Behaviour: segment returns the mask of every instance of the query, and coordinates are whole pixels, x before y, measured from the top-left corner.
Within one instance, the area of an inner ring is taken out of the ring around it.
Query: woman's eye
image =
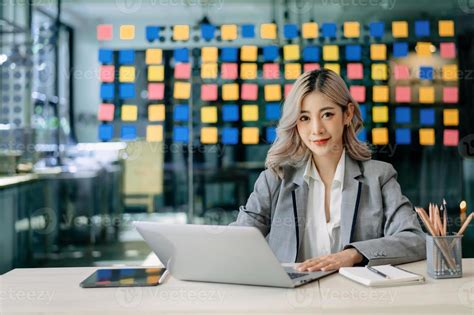
[[[328,118],[333,116],[335,114],[328,112],[326,113],[325,113],[321,116],[324,118]]]
[[[307,121],[308,119],[308,117],[306,116],[301,116],[300,119],[300,121]]]

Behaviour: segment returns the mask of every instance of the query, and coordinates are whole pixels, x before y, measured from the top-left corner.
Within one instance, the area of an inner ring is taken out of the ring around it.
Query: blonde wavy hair
[[[289,94],[284,102],[282,114],[277,127],[277,136],[267,154],[265,166],[281,177],[284,175],[282,170],[284,166],[291,166],[296,167],[300,165],[309,158],[311,152],[305,145],[300,137],[296,126],[300,113],[303,99],[309,94],[314,92],[318,92],[324,95],[330,100],[341,107],[344,113],[348,108],[351,102],[354,106],[353,118],[349,124],[345,126],[343,134],[343,145],[350,157],[356,160],[362,161],[371,159],[371,151],[366,144],[358,140],[356,134],[363,126],[363,122],[360,110],[359,105],[352,97],[345,83],[341,77],[333,71],[326,69],[305,72],[296,80]]]

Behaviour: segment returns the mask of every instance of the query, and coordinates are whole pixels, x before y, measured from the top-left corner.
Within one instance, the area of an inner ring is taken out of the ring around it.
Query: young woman
[[[363,125],[358,103],[352,98],[342,78],[331,70],[314,70],[303,74],[298,78],[284,103],[282,116],[277,127],[277,138],[268,152],[265,171],[261,173],[245,206],[240,207],[238,218],[232,225],[254,226],[262,232],[277,258],[282,262],[301,262],[298,266],[299,271],[336,270],[342,267],[357,265],[397,264],[425,259],[425,239],[415,213],[408,199],[403,195],[396,179],[397,174],[391,164],[371,159],[371,153],[366,144],[359,142],[356,135]]]

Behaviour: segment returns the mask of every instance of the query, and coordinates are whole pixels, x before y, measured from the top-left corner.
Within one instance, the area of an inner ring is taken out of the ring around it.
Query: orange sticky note
[[[202,127],[201,130],[201,137],[200,137],[202,145],[203,144],[214,144],[218,142],[218,129],[215,127]]]
[[[174,86],[173,97],[176,99],[190,99],[191,87],[190,83],[186,82],[175,82]]]
[[[217,84],[202,84],[201,87],[201,99],[204,101],[212,101],[217,100],[218,93],[217,88]]]
[[[148,86],[148,99],[153,100],[162,100],[164,97],[164,84],[162,83],[149,83]]]
[[[149,48],[151,49],[146,49],[146,63],[147,65],[154,64],[161,64],[162,62],[162,49]]]
[[[133,25],[121,25],[120,28],[120,39],[123,40],[133,40],[135,37],[135,26]]]
[[[203,47],[201,50],[201,61],[204,63],[213,63],[217,62],[218,58],[218,48],[216,47]]]
[[[372,98],[374,102],[388,102],[389,100],[389,90],[388,86],[382,85],[384,86],[373,86],[373,96]]]
[[[319,33],[318,24],[314,22],[306,22],[308,23],[303,23],[302,28],[302,37],[308,39],[314,39],[318,37],[319,35]]]
[[[392,22],[392,34],[394,38],[404,38],[408,37],[408,23],[405,21],[396,21]]]
[[[389,118],[389,114],[388,107],[386,106],[374,106],[372,109],[372,118],[373,122],[378,123],[384,123],[388,122]]]
[[[164,104],[152,104],[148,106],[148,120],[151,121],[155,122],[158,121],[164,121],[165,119],[165,108]]]
[[[258,116],[259,118],[258,111],[258,106],[256,105],[243,105],[242,108],[242,120],[245,121],[258,121]]]
[[[122,121],[136,121],[138,113],[137,106],[133,105],[122,105],[121,108],[121,117]]]
[[[191,71],[191,67],[190,63],[176,63],[174,73],[175,79],[189,79],[190,77]]]
[[[225,24],[221,26],[221,36],[222,40],[236,40],[237,38],[237,25],[233,24]]]
[[[280,101],[281,99],[281,86],[278,84],[269,84],[264,86],[264,97],[265,101]]]
[[[257,61],[257,56],[258,50],[257,46],[249,45],[245,45],[241,47],[240,52],[240,57],[241,61]]]
[[[189,39],[189,35],[190,29],[189,25],[174,25],[173,30],[173,40],[178,41],[186,41]]]
[[[272,23],[265,23],[260,25],[260,37],[263,39],[276,39],[277,35],[277,28],[276,24]]]
[[[450,37],[454,36],[455,33],[454,28],[454,21],[450,20],[440,20],[438,23],[439,32],[439,36],[444,37]]]
[[[284,60],[288,61],[292,61],[299,60],[300,58],[300,50],[299,45],[285,45],[283,48]]]
[[[100,81],[103,82],[113,82],[115,77],[115,67],[110,65],[101,65],[100,68]]]
[[[353,98],[356,102],[365,102],[366,98],[366,88],[365,86],[361,86],[353,85],[354,86],[350,86],[350,93]]]
[[[428,104],[429,103],[434,103],[435,99],[435,92],[434,87],[430,86],[423,86],[419,88],[419,102]]]
[[[112,104],[106,104],[106,103],[100,105],[98,115],[98,120],[103,121],[112,121],[114,120],[114,116],[115,106]]]
[[[163,140],[163,126],[161,125],[148,125],[146,131],[146,141],[149,142],[162,142]]]
[[[285,73],[284,75],[286,80],[294,80],[298,78],[300,76],[301,72],[301,65],[298,63],[287,63],[289,64],[285,64]]]
[[[339,60],[339,47],[336,45],[324,45],[323,48],[323,60],[330,61],[335,61]]]
[[[162,65],[153,65],[148,67],[148,81],[163,81],[164,79],[164,66]]]
[[[457,109],[444,109],[443,112],[443,124],[446,126],[458,126],[459,124],[459,110]]]
[[[121,66],[119,70],[119,81],[122,82],[134,82],[135,80],[135,67],[131,66]]]
[[[238,67],[237,63],[222,63],[221,68],[221,78],[224,79],[228,79],[233,80],[237,79],[238,75]]]
[[[340,75],[340,65],[336,63],[325,63],[323,67],[323,68],[334,71],[336,73],[339,75]]]
[[[457,81],[458,79],[458,68],[456,64],[448,64],[450,65],[446,65],[442,66],[442,79],[445,81]]]
[[[101,25],[97,25],[97,30],[96,28],[97,34],[97,40],[102,41],[107,41],[112,40],[113,36],[113,26],[110,24],[99,24]]]
[[[243,127],[242,130],[242,143],[245,144],[258,144],[259,142],[259,128],[255,127]]]
[[[419,131],[419,141],[421,145],[434,145],[435,143],[435,133],[434,129],[430,128],[420,128]]]
[[[255,63],[242,63],[240,69],[240,78],[244,80],[252,80],[257,78],[257,64]]]
[[[383,127],[379,128],[373,128],[372,131],[372,144],[377,145],[383,145],[388,144],[389,140],[388,130],[386,127]]]
[[[387,65],[385,64],[380,64],[382,63],[378,64],[372,64],[371,69],[371,74],[372,80],[387,80],[388,78],[388,74]]]
[[[222,87],[222,99],[227,101],[238,100],[239,96],[239,85],[235,83],[229,83],[227,84],[223,84]]]
[[[204,123],[216,123],[217,121],[217,107],[213,106],[204,106],[206,107],[201,107],[201,122]]]
[[[344,37],[349,38],[356,38],[360,36],[360,22],[350,21],[348,22],[344,22],[344,27],[343,25],[344,31]]]
[[[433,45],[429,42],[417,42],[417,44],[415,48],[416,51],[418,56],[423,57],[430,57],[432,54],[432,50],[431,52],[432,46]]]
[[[218,73],[217,63],[204,63],[202,64],[201,65],[201,78],[206,79],[213,79],[217,78],[217,71]]]
[[[410,103],[411,101],[411,88],[408,86],[397,86],[395,90],[395,101],[398,103]]]
[[[370,49],[370,54],[371,60],[386,60],[387,58],[387,52],[386,45],[384,44],[371,44]]]

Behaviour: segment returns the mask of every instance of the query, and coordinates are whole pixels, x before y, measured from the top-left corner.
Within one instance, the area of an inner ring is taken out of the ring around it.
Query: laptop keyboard
[[[287,273],[291,279],[294,279],[305,276],[309,273],[297,273],[289,272]]]

